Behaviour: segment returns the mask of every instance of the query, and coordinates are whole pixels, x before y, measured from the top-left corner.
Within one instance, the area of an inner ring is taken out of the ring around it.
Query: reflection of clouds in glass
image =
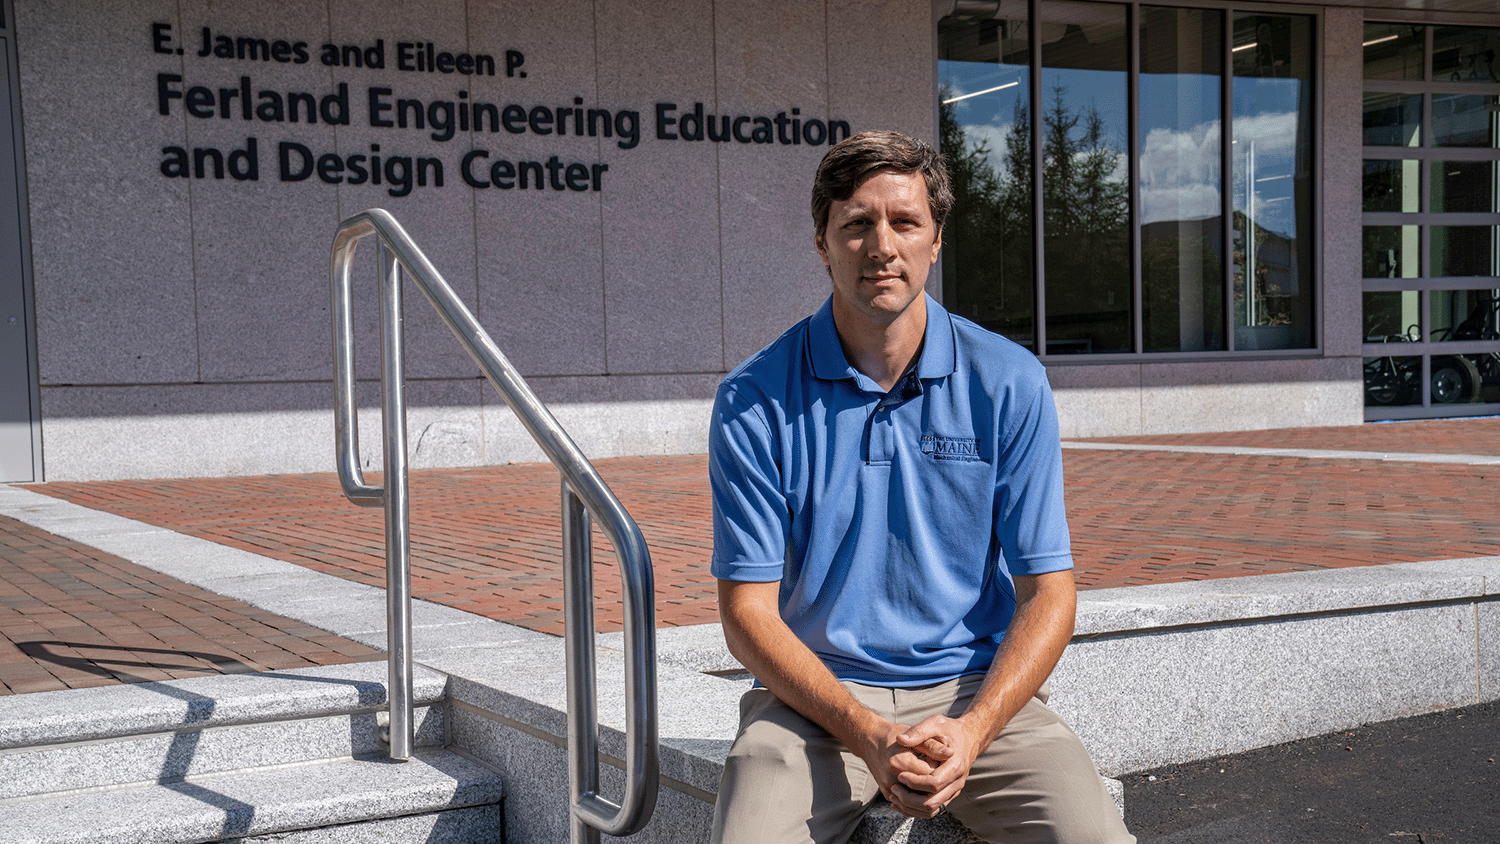
[[[1114,165],[1108,178],[1109,182],[1117,184],[1128,184],[1129,176],[1129,166],[1128,155],[1122,152],[1114,155]]]
[[[1014,122],[1002,124],[969,125],[962,128],[969,143],[976,145],[982,142],[987,144],[988,162],[994,169],[996,173],[1003,176],[1007,173],[1006,147],[1007,139],[1014,126]]]
[[[1194,220],[1220,215],[1220,122],[1214,119],[1187,130],[1153,129],[1147,135],[1141,155],[1142,217],[1144,223],[1172,220]]]
[[[1245,211],[1245,182],[1252,170],[1247,159],[1253,148],[1253,204],[1250,210],[1258,227],[1288,235],[1295,230],[1295,204],[1293,200],[1296,180],[1292,177],[1296,171],[1296,146],[1298,134],[1298,116],[1296,112],[1270,112],[1251,116],[1236,116],[1234,124],[1235,206]]]
[[[1297,112],[1284,112],[1282,113],[1264,113],[1252,116],[1244,116],[1236,115],[1234,122],[1234,137],[1236,144],[1254,141],[1258,154],[1271,151],[1290,152],[1294,149],[1297,135]]]

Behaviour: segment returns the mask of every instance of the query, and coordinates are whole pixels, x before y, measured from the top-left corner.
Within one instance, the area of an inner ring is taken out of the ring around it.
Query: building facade
[[[1499,13],[1488,0],[1434,0],[1425,4],[994,2],[621,2],[617,0],[379,2],[6,0],[0,25],[9,107],[1,132],[0,481],[329,471],[333,453],[329,248],[339,221],[370,206],[391,210],[590,457],[701,451],[712,390],[723,373],[821,303],[828,293],[807,210],[810,175],[826,146],[852,132],[889,127],[942,143],[961,188],[931,292],[949,307],[1030,347],[1048,366],[1066,436],[1080,436],[1357,423],[1365,419],[1500,412],[1499,255]],[[413,466],[457,466],[536,460],[541,456],[425,302],[408,292],[406,365]],[[378,465],[378,354],[374,248],[361,247],[356,326],[367,460]]]

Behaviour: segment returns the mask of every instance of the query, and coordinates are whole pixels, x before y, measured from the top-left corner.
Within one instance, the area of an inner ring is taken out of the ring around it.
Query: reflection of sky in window
[[[1219,77],[1199,74],[1141,74],[1141,162],[1140,166],[1142,223],[1179,220],[1197,220],[1221,216],[1221,127],[1219,119]],[[1190,120],[1194,125],[1183,127]]]
[[[1248,175],[1247,158],[1253,148],[1254,154],[1253,213],[1256,224],[1270,231],[1293,237],[1296,230],[1294,193],[1297,162],[1298,110],[1302,84],[1301,80],[1234,77],[1233,155],[1235,172],[1234,204],[1237,209],[1246,211],[1244,178]]]
[[[992,162],[999,172],[1004,172],[1005,138],[1013,124],[1016,99],[1027,97],[1029,67],[972,62],[939,62],[940,82],[952,91],[944,97],[958,97],[1015,82],[1013,86],[952,102],[954,113],[970,141],[988,141]],[[1127,135],[1125,77],[1124,73],[1089,70],[1046,68],[1043,72],[1045,115],[1054,101],[1054,90],[1059,84],[1066,87],[1065,104],[1070,112],[1081,115],[1092,107],[1098,111],[1104,125],[1104,142],[1119,151],[1119,162],[1113,177],[1122,181],[1125,177],[1125,153]],[[1085,121],[1080,119],[1070,135],[1080,139],[1086,129]]]
[[[971,143],[987,142],[991,165],[1001,174],[1006,173],[1005,140],[1013,124],[1016,99],[1027,96],[1028,67],[990,63],[942,61],[939,65],[940,84],[944,89],[944,98],[963,97],[951,104],[956,118]]]

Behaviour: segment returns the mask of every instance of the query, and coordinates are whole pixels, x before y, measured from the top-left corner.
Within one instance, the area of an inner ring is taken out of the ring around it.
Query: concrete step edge
[[[178,844],[230,840],[429,813],[498,802],[504,793],[498,774],[446,749],[423,749],[409,762],[397,763],[376,759],[353,759],[211,775],[170,783],[10,802],[0,814],[0,844]]]
[[[10,801],[45,794],[81,793],[119,787],[172,782],[218,773],[360,757],[384,756],[388,748],[377,736],[377,724],[385,722],[384,712],[367,711],[321,715],[278,721],[208,727],[202,729],[133,735],[0,751],[0,807]],[[444,741],[446,713],[444,706],[420,707],[415,713],[417,747],[439,747]]]
[[[465,807],[418,815],[376,819],[311,830],[231,839],[224,844],[371,844],[375,842],[421,842],[425,844],[506,844],[502,807],[499,803],[481,806]]]
[[[378,709],[386,705],[386,662],[373,662],[280,671],[208,676],[179,680],[0,696],[0,750],[136,735],[180,731],[235,724],[249,724]],[[446,676],[418,666],[414,672],[414,704],[429,705],[442,701],[446,692]]]

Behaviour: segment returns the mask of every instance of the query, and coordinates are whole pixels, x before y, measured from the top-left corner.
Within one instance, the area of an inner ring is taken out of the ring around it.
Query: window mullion
[[[1127,147],[1130,201],[1128,218],[1130,229],[1129,237],[1133,335],[1133,351],[1138,354],[1144,352],[1144,322],[1142,266],[1140,140],[1140,3],[1130,3],[1127,8],[1128,75],[1127,90]]]
[[[1028,0],[1030,77],[1031,115],[1031,145],[1034,270],[1034,338],[1036,355],[1047,356],[1047,341],[1044,201],[1043,188],[1043,161],[1044,125],[1042,79],[1042,46],[1040,34],[1040,0]]]
[[[1224,9],[1222,14],[1221,53],[1222,70],[1220,80],[1221,112],[1221,176],[1223,188],[1221,192],[1222,241],[1224,245],[1222,252],[1225,349],[1230,352],[1236,351],[1234,286],[1233,147],[1233,23],[1234,13],[1232,9]]]

